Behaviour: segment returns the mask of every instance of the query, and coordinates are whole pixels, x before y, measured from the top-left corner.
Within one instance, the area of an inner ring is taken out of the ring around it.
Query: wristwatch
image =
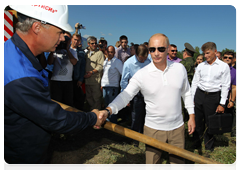
[[[234,103],[235,106],[235,101],[230,100],[230,102]]]
[[[94,71],[92,71],[92,76],[94,73]]]
[[[224,109],[225,107],[225,105],[221,104],[218,105],[221,105]]]
[[[108,117],[111,115],[110,111],[107,109],[103,109],[106,110],[108,113]]]

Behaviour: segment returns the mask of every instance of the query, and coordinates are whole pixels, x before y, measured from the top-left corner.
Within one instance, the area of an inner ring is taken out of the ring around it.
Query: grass
[[[133,144],[133,140],[110,131],[103,128],[99,130],[96,130],[90,127],[85,130],[77,134],[71,135],[65,135],[60,138],[59,135],[54,135],[50,145],[53,153],[51,164],[145,164],[145,144],[140,142],[139,147],[135,147]],[[215,148],[213,152],[205,151],[204,145],[202,151],[202,156],[207,157],[218,162],[225,164],[231,164],[235,162],[236,158],[236,138],[230,136],[230,133],[226,133],[222,135],[215,135]],[[191,149],[192,142],[191,141],[191,136],[186,135],[186,150],[199,154],[199,153]],[[162,164],[168,164],[168,153],[165,152],[162,156]],[[195,163],[186,159],[185,164],[191,164]]]

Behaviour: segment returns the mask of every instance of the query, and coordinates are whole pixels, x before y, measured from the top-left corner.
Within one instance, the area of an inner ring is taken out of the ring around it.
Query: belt
[[[208,92],[204,91],[199,88],[198,89],[198,90],[207,95],[216,94],[220,92],[221,91],[213,92]]]

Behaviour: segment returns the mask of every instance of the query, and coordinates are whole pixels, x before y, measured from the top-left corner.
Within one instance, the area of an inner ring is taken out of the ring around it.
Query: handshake
[[[99,111],[98,109],[93,109],[95,110],[90,111],[95,113],[97,117],[97,121],[95,125],[94,124],[94,128],[99,129],[100,129],[101,125],[105,122],[109,115],[108,116],[108,111],[107,110],[103,110]],[[109,107],[108,109],[110,112],[111,114],[112,112],[110,108]]]

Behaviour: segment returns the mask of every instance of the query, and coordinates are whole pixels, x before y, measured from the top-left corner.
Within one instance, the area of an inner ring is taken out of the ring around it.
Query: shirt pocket
[[[115,68],[112,66],[109,67],[109,72],[110,74],[114,74],[115,72]]]
[[[220,80],[222,76],[223,73],[220,69],[219,71],[215,70],[216,71],[212,74],[214,74],[213,77],[214,80]]]

